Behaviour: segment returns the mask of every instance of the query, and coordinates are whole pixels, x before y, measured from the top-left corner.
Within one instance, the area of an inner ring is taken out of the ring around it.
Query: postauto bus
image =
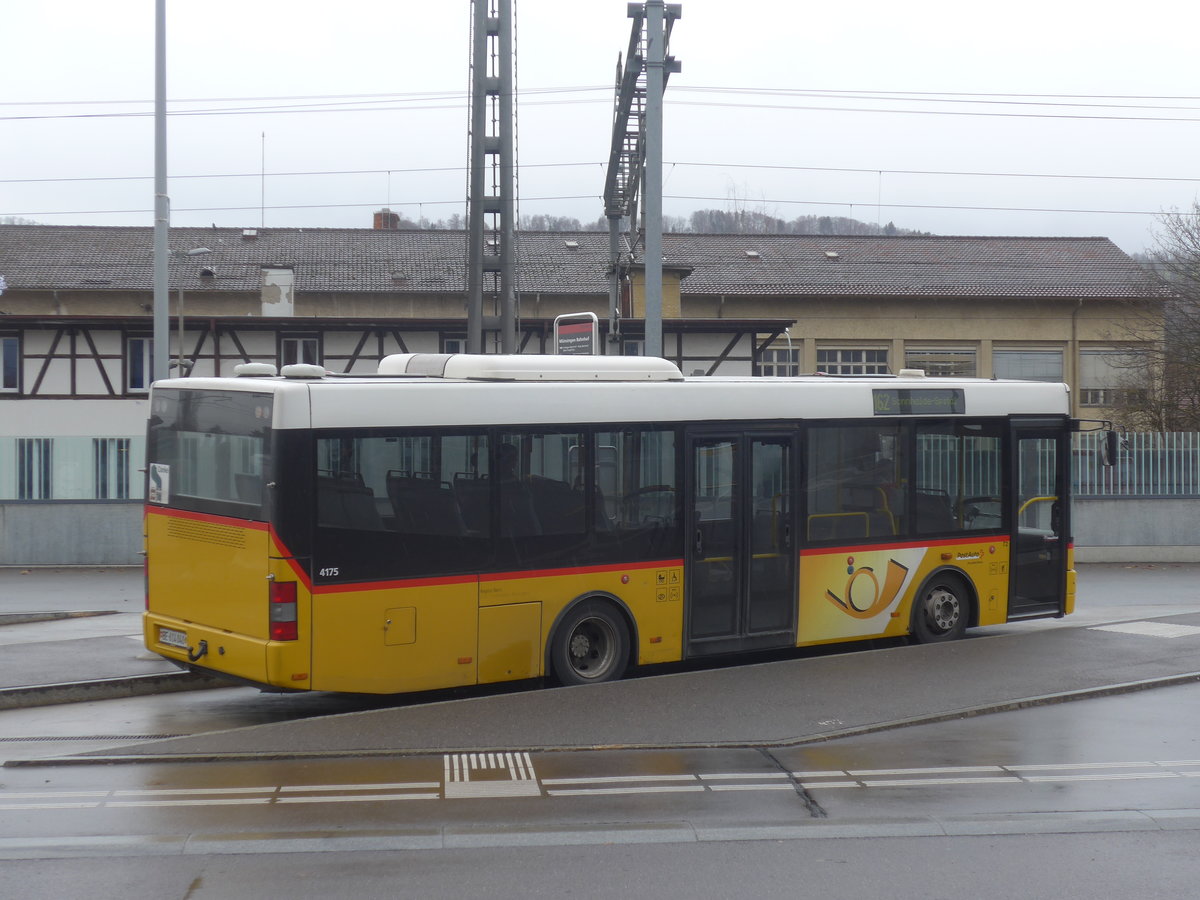
[[[606,682],[637,666],[761,650],[905,636],[924,643],[959,638],[966,628],[1071,613],[1076,589],[1070,538],[1068,389],[1064,384],[927,378],[919,371],[871,377],[685,378],[670,361],[642,357],[401,354],[382,359],[375,376],[333,375],[316,366],[239,365],[237,377],[160,380],[151,389],[145,522],[147,562],[146,647],[181,665],[274,690],[396,693],[548,676],[567,684]]]

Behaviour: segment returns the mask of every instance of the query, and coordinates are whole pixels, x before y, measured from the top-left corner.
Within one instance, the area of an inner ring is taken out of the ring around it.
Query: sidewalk
[[[31,568],[0,568],[0,710],[216,686],[216,682],[188,674],[161,657],[146,650],[142,643],[143,576],[140,567],[51,569]]]
[[[874,650],[663,675],[589,687],[508,693],[442,702],[430,702],[244,728],[121,748],[125,758],[217,758],[388,753],[459,749],[706,746],[810,742],[888,727],[1200,680],[1200,610],[1195,567],[1094,567],[1081,574],[1081,593],[1093,599],[1076,616],[976,630],[966,640],[945,644]],[[141,570],[0,570],[0,621],[17,613],[42,620],[0,626],[0,709],[229,685],[195,677],[145,649],[140,642]],[[1095,626],[1130,620],[1176,627],[1177,637]]]

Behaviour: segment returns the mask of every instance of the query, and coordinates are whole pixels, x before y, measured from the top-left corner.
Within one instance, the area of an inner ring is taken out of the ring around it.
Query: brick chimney
[[[373,229],[378,230],[398,230],[400,218],[398,214],[393,212],[388,208],[384,208],[374,213],[373,224]]]

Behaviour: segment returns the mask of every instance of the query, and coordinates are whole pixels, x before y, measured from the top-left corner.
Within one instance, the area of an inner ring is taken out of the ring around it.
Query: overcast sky
[[[685,0],[669,49],[683,64],[668,86],[665,119],[665,213],[683,216],[698,208],[739,206],[779,216],[840,215],[943,234],[1109,236],[1131,253],[1153,243],[1156,212],[1189,209],[1200,188],[1200,74],[1194,52],[1200,5],[1163,0],[1113,6],[1062,0],[975,5],[956,0],[828,2]],[[169,167],[173,225],[369,227],[373,210],[388,205],[407,217],[445,218],[464,211],[470,3],[466,0],[204,0],[168,0]],[[66,0],[14,3],[0,9],[0,213],[48,224],[152,225],[154,0]],[[599,218],[617,58],[630,39],[625,0],[516,0],[520,213]]]

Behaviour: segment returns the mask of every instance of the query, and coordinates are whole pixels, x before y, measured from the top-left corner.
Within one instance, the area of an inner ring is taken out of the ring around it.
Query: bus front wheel
[[[621,614],[608,603],[592,600],[583,602],[570,611],[557,628],[551,650],[551,662],[553,671],[558,680],[565,685],[598,683],[618,679],[624,674],[629,658],[629,631]]]
[[[968,589],[961,579],[953,575],[945,574],[930,579],[921,589],[914,601],[911,624],[911,635],[917,643],[929,643],[953,640],[962,637],[965,632],[970,615],[970,599]]]

